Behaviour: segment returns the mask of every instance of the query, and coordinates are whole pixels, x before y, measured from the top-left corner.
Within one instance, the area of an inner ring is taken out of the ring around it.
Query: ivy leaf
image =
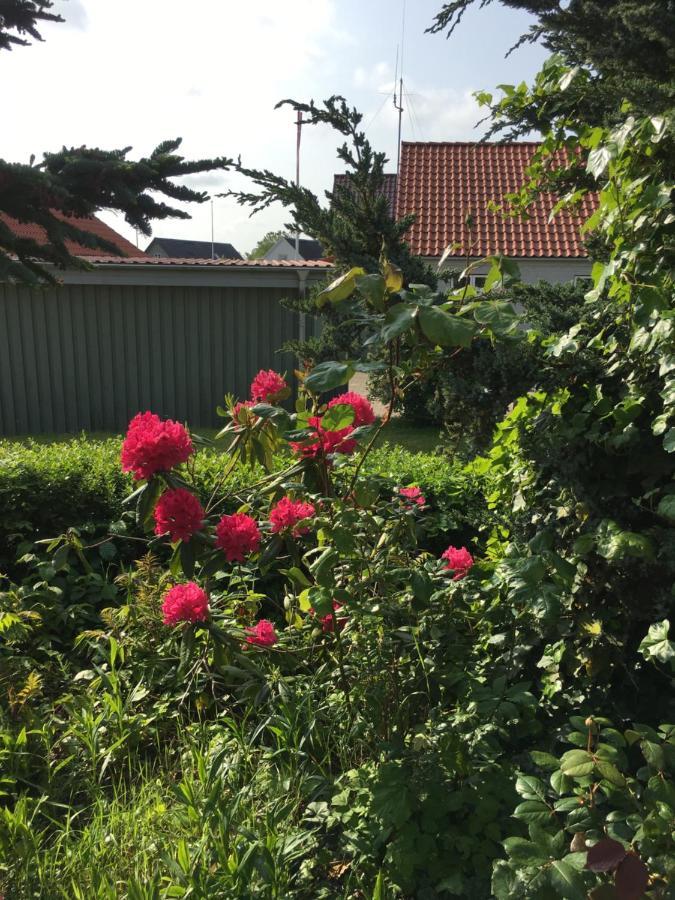
[[[442,347],[457,346],[466,348],[470,346],[477,327],[470,320],[447,313],[437,307],[425,307],[419,309],[419,320],[421,329],[426,338],[433,343]]]
[[[596,532],[596,542],[597,552],[606,559],[611,561],[628,557],[634,557],[646,559],[652,559],[654,554],[651,541],[643,535],[633,532],[622,530],[616,522],[607,519],[600,522]]]
[[[592,847],[588,851],[586,863],[586,868],[596,873],[612,871],[619,865],[626,855],[626,848],[619,842],[609,838],[605,838],[600,840]]]
[[[633,853],[628,853],[618,867],[615,878],[615,887],[618,900],[639,900],[644,894],[648,885],[648,869],[642,860]]]
[[[658,623],[655,623],[650,626],[647,634],[640,644],[638,650],[648,660],[655,659],[662,663],[667,664],[675,660],[675,642],[668,640],[669,630],[669,620],[665,619]]]

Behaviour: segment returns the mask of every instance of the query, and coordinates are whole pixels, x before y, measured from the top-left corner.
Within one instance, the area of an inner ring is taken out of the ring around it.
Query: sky
[[[384,150],[391,160],[387,171],[396,171],[397,117],[392,98],[397,53],[402,44],[404,91],[403,140],[478,140],[484,132],[476,124],[481,116],[472,92],[531,79],[545,58],[544,49],[527,44],[505,59],[506,52],[531,23],[529,17],[495,4],[468,12],[453,37],[425,34],[443,0],[190,0],[57,0],[55,6],[67,22],[42,27],[43,43],[0,54],[0,81],[3,97],[3,123],[0,127],[0,157],[17,163],[64,146],[96,146],[109,149],[132,145],[131,158],[147,154],[164,139],[180,136],[185,157],[241,156],[243,163],[294,179],[296,135],[293,110],[273,108],[281,98],[319,101],[338,93],[363,113],[365,132],[376,150]],[[213,199],[215,240],[230,242],[245,255],[267,231],[281,229],[289,217],[279,206],[252,217],[231,198]],[[321,196],[331,188],[333,173],[344,170],[334,154],[340,138],[325,127],[304,127],[301,152],[301,181]],[[192,219],[155,222],[154,236],[211,240],[211,211],[208,203],[188,206]],[[188,184],[213,195],[246,186],[243,178],[220,171],[190,178]],[[105,212],[100,216],[135,243],[138,238],[119,213]],[[138,244],[144,249],[149,239],[140,234]]]

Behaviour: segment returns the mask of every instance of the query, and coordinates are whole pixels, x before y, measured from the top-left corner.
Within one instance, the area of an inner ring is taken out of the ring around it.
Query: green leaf
[[[660,622],[652,624],[649,628],[648,633],[639,645],[639,651],[646,659],[651,660],[655,659],[664,664],[672,663],[675,659],[675,643],[668,638],[669,632],[669,620],[665,619]]]
[[[371,274],[356,277],[356,285],[359,292],[367,301],[379,311],[383,313],[385,306],[386,285],[384,278],[378,274]]]
[[[366,274],[364,269],[360,267],[354,267],[345,274],[337,278],[326,288],[317,295],[316,302],[319,307],[323,306],[328,302],[335,304],[342,302],[350,297],[356,288],[356,278]]]
[[[665,450],[669,453],[675,452],[675,427],[671,427],[666,433],[663,440],[663,445]]]
[[[548,771],[556,769],[559,767],[559,760],[551,754],[540,751],[531,751],[530,755],[536,766]]]
[[[416,305],[399,303],[392,306],[387,312],[385,316],[385,324],[380,333],[383,340],[387,343],[413,327],[418,308]]]
[[[196,557],[195,546],[195,540],[191,540],[186,542],[181,542],[180,547],[180,559],[182,570],[186,577],[190,578],[193,576]]]
[[[416,599],[422,603],[428,602],[433,592],[433,583],[426,573],[419,571],[413,571],[411,578],[411,585],[413,593]]]
[[[551,865],[550,872],[550,880],[556,891],[556,896],[568,900],[586,900],[587,894],[583,877],[580,872],[562,860],[554,860]]]
[[[596,547],[599,554],[610,561],[630,557],[634,557],[646,559],[652,559],[654,555],[652,542],[646,537],[635,532],[623,531],[616,522],[607,519],[600,522],[596,532]]]
[[[594,763],[591,754],[584,750],[576,749],[565,753],[561,759],[560,768],[563,774],[572,777],[582,777],[591,774],[594,769]]]
[[[536,800],[526,800],[515,808],[513,816],[529,824],[532,823],[543,825],[547,824],[551,821],[552,813],[548,806],[543,802]]]
[[[512,837],[506,839],[503,843],[505,850],[510,858],[521,865],[528,866],[536,866],[543,865],[548,859],[547,854],[543,853],[541,848],[534,843],[524,838],[518,837]]]
[[[353,364],[349,362],[327,361],[319,364],[313,368],[311,372],[306,378],[304,382],[306,388],[315,393],[320,393],[331,390],[340,386],[348,383],[355,371]]]
[[[596,762],[596,767],[602,778],[619,787],[625,786],[626,782],[624,777],[614,765],[607,760],[598,759]]]
[[[671,521],[675,521],[675,494],[668,494],[661,499],[658,505],[657,510],[658,514]]]
[[[329,431],[338,431],[348,427],[353,423],[355,415],[354,407],[349,404],[337,404],[327,410],[321,420],[321,424],[324,430]]]
[[[488,325],[495,334],[504,334],[514,330],[517,326],[519,321],[519,317],[515,308],[511,303],[504,301],[484,301],[475,304],[473,307],[473,314],[476,321],[481,324]]]
[[[463,347],[469,347],[476,331],[476,325],[468,319],[453,315],[442,310],[437,307],[425,307],[419,309],[419,320],[421,329],[426,338],[434,344],[444,347],[458,346]]]

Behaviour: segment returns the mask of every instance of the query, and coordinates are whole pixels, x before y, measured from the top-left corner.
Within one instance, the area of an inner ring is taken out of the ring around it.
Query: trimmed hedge
[[[15,549],[22,540],[32,541],[59,535],[71,526],[96,531],[102,530],[122,516],[124,499],[132,491],[133,479],[120,470],[120,438],[93,440],[83,436],[66,442],[47,444],[0,441],[0,507],[3,511],[0,527],[0,565],[5,565],[13,559]],[[441,453],[410,452],[400,446],[386,444],[370,453],[366,470],[402,485],[413,483],[419,485],[438,514],[429,522],[429,539],[469,540],[483,519],[484,503],[479,483],[465,474],[461,465]],[[201,448],[196,456],[195,475],[197,489],[203,500],[207,500],[226,461],[218,451]],[[260,479],[260,471],[237,467],[227,481],[244,487]]]

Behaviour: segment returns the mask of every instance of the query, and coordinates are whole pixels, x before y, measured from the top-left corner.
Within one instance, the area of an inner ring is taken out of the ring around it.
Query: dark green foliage
[[[50,11],[54,5],[53,0],[0,0],[0,50],[11,50],[17,46],[26,46],[29,42],[24,35],[28,35],[35,40],[43,40],[38,30],[40,23],[48,21],[63,22],[63,18],[59,15]]]
[[[446,427],[453,441],[465,454],[474,449],[483,449],[489,444],[496,426],[517,398],[531,389],[548,386],[551,375],[543,364],[544,350],[541,341],[549,336],[567,330],[582,317],[584,289],[570,284],[552,285],[541,281],[537,284],[514,283],[507,292],[508,299],[521,308],[527,328],[497,342],[487,340],[477,341],[460,353],[448,353],[407,391],[402,401],[403,415],[412,422],[436,422]],[[499,291],[493,295],[496,300],[502,299]]]

